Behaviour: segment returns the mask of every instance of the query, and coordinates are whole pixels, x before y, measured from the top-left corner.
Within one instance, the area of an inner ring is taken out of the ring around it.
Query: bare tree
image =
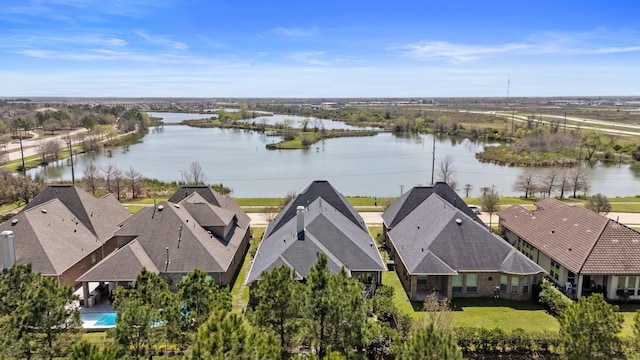
[[[117,168],[115,168],[113,174],[113,180],[117,196],[118,201],[122,200],[121,199],[121,196],[122,190],[124,186],[124,178],[121,170]]]
[[[125,173],[124,175],[129,184],[130,188],[132,192],[132,199],[136,199],[142,191],[142,175],[136,170],[131,166]]]
[[[590,197],[584,207],[595,212],[605,214],[609,213],[611,210],[611,205],[608,199],[604,194],[598,193]]]
[[[465,192],[465,197],[468,198],[469,198],[469,194],[470,194],[473,188],[474,187],[470,184],[465,184],[463,188]]]
[[[488,212],[490,216],[489,229],[492,225],[492,217],[493,213],[498,212],[500,208],[500,204],[501,196],[499,192],[495,188],[495,186],[492,186],[489,191],[484,194],[481,199],[481,204],[483,211]]]
[[[566,170],[562,171],[559,177],[559,181],[558,188],[560,191],[560,199],[564,198],[564,195],[565,191],[569,191],[570,189],[570,185],[568,172]]]
[[[278,214],[279,210],[279,208],[275,206],[269,206],[264,208],[263,209],[263,213],[264,217],[267,222],[271,222],[275,219]]]
[[[279,211],[282,211],[287,205],[290,202],[297,197],[297,193],[294,191],[289,191],[281,201],[279,207]]]
[[[534,173],[530,170],[526,170],[521,174],[519,175],[515,182],[513,186],[513,191],[521,191],[525,193],[525,198],[528,198],[530,194],[534,193],[537,187],[537,178]]]
[[[201,165],[197,161],[189,162],[189,167],[184,173],[186,180],[187,185],[204,185],[206,180],[206,176],[203,170]]]
[[[69,135],[63,137],[63,139],[68,149],[69,153],[69,157],[71,166],[71,170],[72,184],[75,185],[75,171],[74,167],[73,146],[73,138]]]
[[[106,189],[108,193],[112,193],[112,183],[115,178],[116,173],[119,171],[114,165],[110,164],[108,164],[105,168],[101,168],[101,170],[104,175]]]
[[[550,198],[552,191],[554,191],[558,185],[558,182],[561,176],[561,171],[557,168],[549,168],[545,173],[541,179],[540,187]]]
[[[446,298],[440,299],[436,293],[427,296],[423,304],[423,308],[427,316],[423,316],[418,324],[418,328],[427,328],[430,324],[439,331],[449,333],[451,330],[451,324],[453,320],[453,316],[450,304],[450,300]]]
[[[589,186],[588,181],[585,170],[583,167],[580,166],[568,173],[568,179],[570,187],[573,193],[573,197],[576,198],[577,196],[577,192],[582,190],[588,191]]]
[[[83,182],[87,190],[91,191],[94,196],[98,188],[100,176],[98,168],[97,168],[92,161],[84,170],[84,175]]]
[[[437,171],[437,181],[446,182],[455,192],[457,189],[457,184],[455,179],[456,169],[453,162],[453,156],[448,155],[440,161]]]

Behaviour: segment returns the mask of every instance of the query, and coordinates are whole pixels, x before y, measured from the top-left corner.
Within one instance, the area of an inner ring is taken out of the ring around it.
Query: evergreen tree
[[[191,351],[191,359],[213,359],[217,360],[230,359],[262,360],[279,359],[281,355],[281,349],[274,335],[270,332],[261,331],[250,326],[241,314],[233,313],[218,310],[213,312],[208,321],[199,329],[196,342]]]
[[[455,342],[449,334],[440,333],[430,322],[427,327],[419,329],[413,333],[405,343],[402,352],[397,358],[401,360],[463,360],[462,353]]]
[[[307,277],[304,314],[305,318],[309,320],[310,324],[308,329],[311,334],[312,340],[311,342],[320,358],[324,358],[328,344],[327,333],[327,322],[330,310],[331,294],[329,294],[329,289],[330,273],[327,266],[327,256],[321,253],[317,253],[317,263],[311,268]]]
[[[560,321],[560,333],[566,359],[571,360],[584,360],[613,359],[620,355],[620,340],[617,335],[622,328],[623,317],[618,311],[618,307],[607,303],[602,294],[594,294],[587,297],[581,297],[578,302],[572,304],[564,311]]]
[[[181,329],[184,331],[193,332],[197,331],[198,327],[207,320],[211,312],[215,309],[230,311],[232,303],[231,295],[227,288],[223,289],[217,286],[207,274],[199,269],[196,269],[178,283],[178,299],[180,304],[181,320]]]
[[[263,273],[255,293],[260,301],[255,309],[255,317],[256,324],[270,329],[280,336],[280,346],[284,349],[291,344],[291,337],[296,331],[299,318],[302,310],[301,306],[304,288],[295,278],[295,271],[287,266],[283,266]]]
[[[113,338],[123,351],[131,350],[132,355],[137,359],[144,355],[156,344],[160,343],[163,339],[167,341],[172,340],[170,335],[176,333],[175,329],[177,322],[178,305],[174,295],[170,292],[165,281],[158,275],[142,269],[133,284],[132,289],[118,288],[115,294],[114,307],[117,312],[116,327],[108,332],[108,336]]]
[[[30,358],[34,355],[44,358],[51,358],[67,353],[70,347],[78,338],[81,327],[79,310],[72,304],[77,299],[71,287],[59,287],[55,278],[44,277],[37,273],[33,273],[31,265],[16,264],[9,269],[8,274],[0,274],[0,338],[3,348],[3,353],[11,357]]]

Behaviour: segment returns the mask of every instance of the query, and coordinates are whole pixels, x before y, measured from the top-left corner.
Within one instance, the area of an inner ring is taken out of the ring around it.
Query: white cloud
[[[291,27],[293,28],[283,27],[278,27],[271,30],[273,32],[277,34],[282,36],[293,37],[305,37],[312,36],[316,35],[318,31],[315,27],[297,28]]]
[[[638,36],[631,36],[626,32],[614,33],[600,29],[589,32],[574,33],[544,32],[531,35],[528,40],[524,41],[499,44],[470,44],[454,43],[446,41],[424,41],[393,46],[387,49],[393,51],[399,51],[404,55],[417,61],[443,60],[455,63],[464,63],[491,57],[506,55],[541,55],[546,54],[569,55],[597,55],[636,52],[640,52],[640,43],[636,40]]]
[[[184,50],[189,48],[188,44],[181,42],[172,40],[168,37],[163,35],[150,35],[143,31],[135,31],[135,34],[152,44],[162,46],[168,47],[177,50]]]

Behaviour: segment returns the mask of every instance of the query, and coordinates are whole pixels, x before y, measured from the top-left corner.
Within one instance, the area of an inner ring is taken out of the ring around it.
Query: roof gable
[[[303,240],[298,240],[297,227],[297,215],[265,236],[260,244],[255,256],[247,280],[248,284],[260,278],[262,272],[272,269],[278,264],[287,264],[303,277],[307,275],[309,270],[317,261],[317,253],[321,252],[327,256],[330,270],[337,273],[343,265],[348,271],[384,271],[384,265],[373,240],[367,230],[354,223],[351,219],[322,199],[318,198],[307,206],[303,214],[305,227]]]
[[[348,202],[345,197],[336,190],[328,181],[321,180],[314,181],[284,208],[266,230],[265,235],[266,236],[275,231],[296,216],[296,210],[298,206],[306,207],[317,199],[322,199],[326,204],[339,212],[345,217],[350,220],[355,224],[366,230],[364,223],[353,207]]]
[[[86,228],[102,241],[106,241],[112,236],[117,224],[125,219],[130,215],[124,207],[110,194],[99,199],[79,188],[71,185],[49,185],[28,204],[22,209],[25,211],[41,205],[55,199],[59,200],[75,217],[78,221],[83,223]]]
[[[498,213],[501,226],[505,227],[574,273],[579,273],[588,258],[609,220],[605,217],[587,209],[575,206],[569,206],[556,199],[547,198],[536,203],[537,209],[530,211],[518,205],[514,205]]]
[[[505,241],[493,234],[485,227],[438,195],[433,194],[417,206],[391,229],[388,230],[390,240],[401,258],[409,273],[416,274],[436,274],[447,273],[448,268],[454,271],[502,271],[505,258],[515,249]],[[534,271],[526,271],[525,274],[543,272],[541,268],[523,255],[517,252],[513,261],[519,263],[514,269],[518,266],[529,269],[533,266]]]
[[[387,209],[383,214],[383,220],[388,228],[392,228],[401,221],[417,207],[433,194],[435,194],[463,212],[472,219],[482,224],[482,222],[473,211],[470,210],[467,205],[448,184],[442,182],[438,182],[430,187],[417,186],[413,188],[402,196],[392,204]]]
[[[90,281],[96,282],[99,281],[134,281],[142,269],[144,268],[153,273],[158,274],[159,270],[153,262],[148,256],[137,240],[133,240],[118,251],[112,253],[99,263],[84,274],[78,280],[79,282]]]

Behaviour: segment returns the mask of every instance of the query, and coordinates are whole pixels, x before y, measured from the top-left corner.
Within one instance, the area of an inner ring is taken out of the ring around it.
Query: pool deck
[[[92,307],[83,307],[78,305],[81,311],[81,314],[92,314],[107,313],[111,313],[115,312],[111,303],[106,299],[105,299]],[[82,320],[82,327],[88,332],[103,332],[115,326],[96,325],[97,319],[92,320]]]

